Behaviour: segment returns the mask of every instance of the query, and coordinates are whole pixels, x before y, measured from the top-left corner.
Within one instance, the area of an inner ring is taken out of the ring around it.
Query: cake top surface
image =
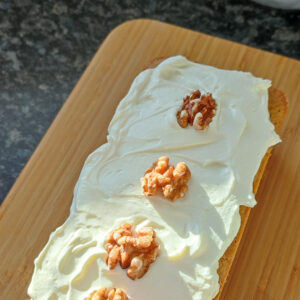
[[[70,216],[64,224],[51,234],[49,241],[35,262],[34,274],[28,291],[32,299],[84,299],[94,290],[104,286],[111,286],[125,289],[130,299],[179,299],[212,299],[218,292],[218,261],[237,234],[240,224],[239,205],[254,206],[256,202],[252,189],[253,180],[262,159],[268,148],[280,141],[269,118],[268,105],[268,92],[271,82],[244,72],[224,70],[192,62],[181,56],[165,59],[157,68],[145,70],[136,77],[128,93],[120,103],[108,129],[107,143],[95,150],[87,159],[75,188]],[[120,267],[108,271],[104,258],[106,254],[104,246],[109,233],[125,222],[133,223],[137,229],[150,225],[155,229],[160,245],[160,255],[143,278],[132,281]],[[192,175],[189,182],[189,188],[184,198],[171,202],[160,196],[146,197],[141,190],[140,179],[147,168],[161,156],[168,156],[173,164],[183,161],[188,165]],[[197,130],[192,126],[181,128],[176,117],[185,97],[200,89],[202,94],[211,94],[216,103],[216,110],[211,122],[204,130]]]

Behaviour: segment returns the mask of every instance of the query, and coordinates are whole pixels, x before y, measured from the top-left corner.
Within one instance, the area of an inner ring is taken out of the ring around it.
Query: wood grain
[[[300,169],[300,107],[299,103],[300,85],[300,62],[294,60],[199,33],[155,21],[145,20],[135,20],[119,26],[106,38],[33,155],[9,193],[0,210],[0,299],[24,299],[33,268],[33,261],[47,241],[50,233],[66,219],[72,199],[72,192],[84,161],[88,154],[105,142],[107,127],[119,101],[126,93],[132,81],[148,62],[156,57],[182,54],[192,60],[222,68],[250,71],[256,76],[268,78],[273,81],[273,86],[285,92],[289,100],[290,108],[281,135],[284,142],[275,147],[261,183],[257,196],[258,204],[252,211],[227,283],[222,293],[221,299],[300,299],[300,219],[299,215],[300,207],[299,195],[300,191],[299,173]]]

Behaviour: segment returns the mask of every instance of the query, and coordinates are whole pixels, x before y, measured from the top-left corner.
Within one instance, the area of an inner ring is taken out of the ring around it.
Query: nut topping
[[[201,92],[198,90],[191,94],[191,96],[186,96],[183,101],[182,109],[177,112],[177,119],[178,123],[182,128],[186,128],[189,124],[197,130],[204,130],[211,122],[216,112],[216,103],[211,94],[201,95]]]
[[[91,293],[89,297],[84,300],[128,300],[128,298],[124,290],[120,289],[110,288],[104,287]]]
[[[143,227],[137,232],[135,232],[132,225],[128,223],[125,223],[110,234],[107,241],[105,248],[107,252],[106,261],[109,269],[114,269],[119,262],[122,269],[128,268],[127,275],[133,280],[143,277],[148,270],[151,263],[155,261],[158,255],[159,249],[159,245],[156,239],[156,233],[152,227]]]
[[[141,179],[141,183],[143,188],[143,192],[146,196],[150,196],[154,195],[161,190],[164,197],[171,201],[174,201],[178,198],[184,198],[185,194],[188,189],[187,183],[191,176],[190,170],[184,162],[180,162],[175,166],[169,166],[169,157],[161,157],[153,164],[154,165],[145,172],[145,176]]]

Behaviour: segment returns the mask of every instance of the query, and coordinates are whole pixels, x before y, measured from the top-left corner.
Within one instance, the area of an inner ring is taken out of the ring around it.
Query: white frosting
[[[253,179],[268,147],[281,141],[269,119],[268,104],[268,90],[271,81],[256,78],[249,73],[223,70],[191,62],[179,55],[166,60],[154,69],[148,69],[137,76],[125,98],[121,101],[109,126],[107,142],[91,154],[87,159],[75,189],[71,213],[67,221],[52,234],[47,244],[35,261],[35,269],[28,292],[33,300],[84,299],[94,290],[104,286],[122,287],[133,300],[167,299],[182,300],[212,299],[218,292],[218,261],[237,234],[240,224],[239,205],[254,206],[256,202],[252,190]],[[104,243],[108,233],[126,221],[138,226],[151,225],[157,232],[161,247],[161,254],[143,278],[133,282],[120,267],[109,272],[104,261],[105,254]],[[171,165],[183,160],[189,166],[192,176],[188,183],[189,189],[185,197],[173,203],[159,196],[148,198],[143,195],[139,179],[158,157],[169,156]],[[181,106],[183,97],[198,89],[203,93],[212,93],[217,105],[216,115],[208,128],[202,131],[197,131],[191,126],[183,130],[177,123],[176,113]]]

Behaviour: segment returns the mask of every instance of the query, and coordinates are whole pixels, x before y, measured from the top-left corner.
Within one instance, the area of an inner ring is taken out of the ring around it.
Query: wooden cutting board
[[[64,222],[69,213],[73,189],[87,155],[106,141],[107,128],[118,103],[127,92],[133,80],[149,61],[156,57],[165,57],[181,54],[194,61],[222,68],[249,71],[258,76],[271,79],[275,87],[285,92],[289,101],[289,111],[281,135],[283,142],[275,148],[266,170],[257,195],[258,204],[252,211],[236,258],[228,281],[223,291],[221,299],[239,300],[258,299],[300,299],[300,95],[300,62],[298,61],[160,22],[147,20],[135,20],[123,24],[111,32],[99,49],[9,193],[0,209],[0,299],[24,299],[33,269],[33,261],[47,241],[50,233]]]

